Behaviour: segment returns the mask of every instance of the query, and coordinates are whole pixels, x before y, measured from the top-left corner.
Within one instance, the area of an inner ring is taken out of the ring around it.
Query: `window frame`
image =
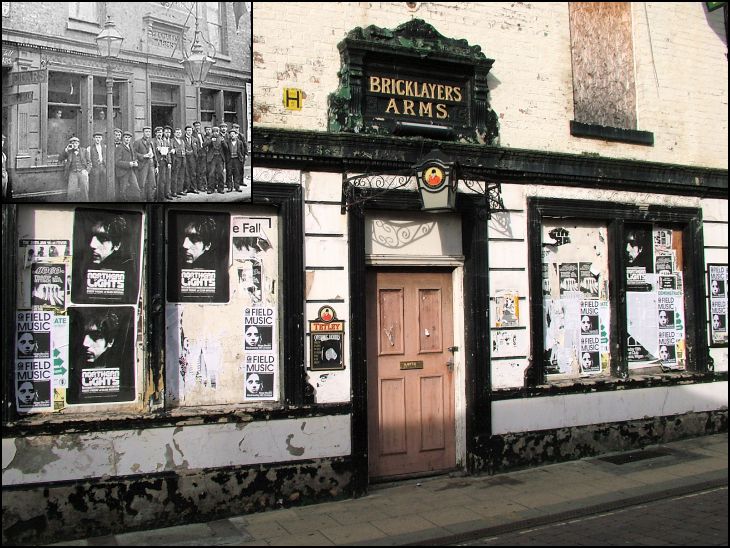
[[[530,363],[525,375],[526,387],[550,384],[546,378],[544,358],[544,340],[542,284],[542,226],[544,218],[558,218],[574,220],[606,221],[608,237],[610,330],[611,378],[600,380],[607,382],[629,379],[630,374],[628,360],[625,269],[622,250],[623,235],[626,223],[676,224],[681,231],[685,266],[684,274],[685,298],[685,336],[687,352],[687,373],[708,373],[708,357],[704,268],[700,272],[695,265],[704,264],[703,253],[702,212],[700,208],[688,208],[612,203],[593,201],[532,197],[527,200],[528,220],[528,250],[531,332],[531,350]],[[575,378],[571,381],[576,384],[584,380]]]

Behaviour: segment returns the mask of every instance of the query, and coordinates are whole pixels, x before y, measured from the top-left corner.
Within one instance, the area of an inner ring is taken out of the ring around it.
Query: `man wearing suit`
[[[157,161],[153,149],[151,137],[152,128],[146,125],[143,129],[143,137],[135,141],[133,149],[137,163],[136,175],[142,195],[148,201],[154,200],[156,191],[155,170],[157,167]]]
[[[199,190],[197,180],[197,159],[199,147],[198,140],[193,135],[193,128],[190,126],[186,126],[184,139],[185,143],[186,172],[185,183],[185,193],[198,193]]]
[[[122,200],[134,201],[139,200],[142,196],[137,180],[135,172],[135,168],[139,166],[131,145],[132,134],[126,130],[123,134],[123,139],[122,144],[117,147],[115,166],[119,179],[120,196]]]
[[[184,196],[184,186],[186,169],[185,142],[182,136],[182,130],[176,127],[171,146],[172,164],[172,196]]]
[[[193,124],[193,136],[198,140],[198,154],[196,159],[197,169],[197,187],[200,192],[205,192],[207,189],[207,166],[206,151],[203,145],[204,145],[205,137],[199,121],[195,121]]]
[[[205,145],[207,153],[208,173],[208,193],[212,195],[216,190],[223,195],[225,182],[224,175],[224,163],[229,153],[227,143],[220,133],[220,130],[217,126],[212,128],[212,135],[206,140]]]
[[[167,198],[166,194],[166,188],[169,187],[169,175],[167,159],[167,151],[163,136],[163,126],[157,126],[154,131],[155,137],[151,140],[154,154],[155,154],[156,172],[157,189],[155,197],[156,201],[163,201]]]
[[[76,137],[70,137],[68,146],[59,153],[59,161],[64,161],[65,165],[64,170],[64,179],[67,183],[67,197],[69,201],[88,201],[89,197],[88,190],[89,183],[88,174],[91,164],[86,149],[79,148],[80,140]]]
[[[93,136],[95,142],[87,148],[91,162],[91,168],[89,188],[89,199],[92,201],[102,201],[107,198],[106,185],[106,172],[107,150],[106,145],[102,145],[103,135],[101,132],[95,132]]]
[[[244,146],[238,136],[236,129],[231,129],[229,142],[228,163],[230,174],[230,191],[241,192],[241,185],[246,185],[243,181],[245,156]]]

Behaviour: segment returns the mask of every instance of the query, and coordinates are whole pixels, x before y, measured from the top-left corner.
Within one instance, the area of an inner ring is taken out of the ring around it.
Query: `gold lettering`
[[[427,98],[428,98],[428,87],[427,83],[423,82],[425,83],[421,83],[421,90],[419,94],[418,93],[418,97]]]
[[[389,78],[383,78],[382,83],[382,93],[389,94],[391,93],[391,79]]]
[[[377,93],[379,93],[381,88],[380,81],[380,77],[375,76],[371,76],[370,79],[370,92]]]
[[[386,113],[390,113],[392,108],[394,112],[393,113],[397,115],[400,114],[398,110],[396,102],[394,98],[389,99],[388,107],[386,109]]]
[[[448,118],[448,112],[445,105],[441,103],[440,103],[436,105],[437,115],[436,115],[438,119],[444,119]]]
[[[402,86],[404,83],[404,81],[400,79],[396,81],[396,91],[398,95],[403,96],[405,93]]]
[[[410,100],[404,100],[403,102],[404,110],[403,114],[408,115],[415,116],[414,107],[414,101]]]
[[[453,101],[452,94],[453,87],[451,86],[445,86],[445,100],[449,101]]]
[[[413,96],[414,94],[414,86],[415,82],[411,80],[406,81],[406,95],[409,96]]]
[[[455,87],[454,90],[455,99],[457,102],[461,102],[462,101],[462,97],[461,88],[459,87]]]
[[[430,95],[427,97],[430,99],[435,99],[436,97],[436,89],[437,85],[435,84],[430,83],[428,84],[430,91]]]
[[[433,116],[432,107],[432,103],[425,103],[421,101],[419,101],[419,116],[423,117],[427,115],[430,118],[434,117]]]
[[[437,98],[440,100],[444,100],[444,88],[445,86],[441,84],[438,85],[438,89]]]

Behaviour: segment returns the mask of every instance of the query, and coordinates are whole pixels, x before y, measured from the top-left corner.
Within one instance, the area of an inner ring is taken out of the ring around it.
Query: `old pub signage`
[[[494,144],[498,135],[497,115],[489,108],[487,76],[494,61],[485,57],[479,46],[471,46],[464,40],[444,37],[425,21],[414,19],[392,30],[371,26],[352,30],[338,46],[341,55],[340,84],[337,91],[329,96],[329,131],[384,135],[421,136],[442,140]]]
[[[404,77],[379,73],[369,75],[367,79],[365,110],[365,118],[390,117],[400,117],[404,119],[419,119],[425,121],[440,121],[444,123],[462,123],[468,119],[468,99],[464,83],[452,81],[448,82],[434,81],[417,77]]]

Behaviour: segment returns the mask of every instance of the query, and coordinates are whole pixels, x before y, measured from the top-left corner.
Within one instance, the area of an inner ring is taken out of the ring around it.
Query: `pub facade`
[[[702,4],[605,4],[413,3],[255,4],[253,14],[253,202],[232,207],[123,204],[120,208],[14,204],[3,218],[3,248],[14,252],[3,264],[4,292],[15,293],[15,304],[3,306],[4,378],[3,519],[4,540],[41,541],[182,523],[367,494],[374,482],[449,473],[488,474],[727,430],[727,64],[722,12],[707,12]],[[104,218],[118,218],[132,229],[124,250],[137,258],[110,274],[98,268],[86,246]],[[127,347],[126,360],[100,369],[86,365],[96,356],[83,345],[86,330],[99,332],[96,308],[115,311],[113,351]],[[203,268],[192,268],[191,225],[197,232],[214,230],[218,258]],[[44,397],[29,398],[26,383],[48,363]],[[655,38],[689,35],[694,39],[649,47],[647,12]],[[34,288],[53,275],[70,277],[36,294]],[[75,375],[48,362],[57,348]],[[594,64],[607,68],[598,82],[587,76]],[[36,347],[27,332],[49,343]],[[689,98],[684,94],[687,80],[695,83]],[[676,63],[701,56],[703,63]]]
[[[107,62],[99,56],[95,40],[110,17],[124,40],[120,56],[112,61],[114,126],[139,138],[144,126],[184,127],[196,121],[211,126],[224,121],[248,128],[251,86],[250,11],[239,12],[232,2],[146,2],[129,4],[96,2],[51,2],[40,6],[34,3],[4,2],[2,16],[3,133],[7,138],[4,151],[8,159],[12,198],[26,200],[64,200],[66,190],[58,157],[72,137],[78,137],[83,148],[91,144],[94,131],[106,133],[107,99],[106,92]],[[213,67],[204,83],[192,86],[181,63],[190,52],[197,21],[200,32],[215,53]]]

